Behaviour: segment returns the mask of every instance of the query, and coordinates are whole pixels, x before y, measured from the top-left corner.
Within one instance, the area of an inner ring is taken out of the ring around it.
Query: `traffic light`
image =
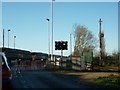
[[[61,50],[62,46],[62,42],[60,40],[58,43],[58,50]]]
[[[62,50],[68,50],[68,45],[67,44],[68,42],[67,41],[63,41],[62,44]]]
[[[55,50],[61,50],[61,41],[55,41]]]
[[[68,50],[68,48],[66,47],[68,47],[67,43],[69,42],[66,41],[55,41],[55,50]]]

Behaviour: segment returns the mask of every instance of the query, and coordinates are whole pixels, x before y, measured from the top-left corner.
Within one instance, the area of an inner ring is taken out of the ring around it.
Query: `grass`
[[[119,88],[120,90],[120,75],[116,75],[110,74],[109,76],[103,77],[99,77],[92,80],[99,84],[109,87],[114,88]]]

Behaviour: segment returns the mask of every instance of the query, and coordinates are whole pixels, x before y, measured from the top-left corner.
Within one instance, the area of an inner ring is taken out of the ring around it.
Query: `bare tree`
[[[74,34],[75,43],[74,50],[74,54],[75,56],[79,56],[81,52],[87,51],[91,51],[94,50],[95,46],[96,48],[96,39],[93,35],[91,31],[90,31],[84,26],[79,25],[75,24],[74,27],[74,31],[75,29]]]

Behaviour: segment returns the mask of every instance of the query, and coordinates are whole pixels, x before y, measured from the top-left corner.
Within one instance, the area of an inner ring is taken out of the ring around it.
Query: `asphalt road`
[[[57,74],[49,72],[42,70],[38,70],[40,71],[21,71],[20,73],[16,73],[16,71],[11,72],[13,73],[13,77],[11,83],[12,81],[12,86],[14,89],[29,88],[83,88],[87,90],[89,88],[101,88],[99,87],[94,85],[90,85],[80,82],[82,83],[78,83],[72,80],[75,78],[74,76],[66,75]]]

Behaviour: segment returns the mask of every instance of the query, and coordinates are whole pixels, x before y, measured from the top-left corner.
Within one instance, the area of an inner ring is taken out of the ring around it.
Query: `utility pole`
[[[104,58],[105,51],[104,38],[104,33],[102,31],[102,20],[100,18],[99,23],[99,38],[100,50],[100,54],[99,61],[99,65],[102,66],[104,65],[103,56]]]
[[[100,46],[100,50],[99,63],[100,67],[102,64],[102,53],[101,50],[102,52],[101,48],[102,50],[101,44],[102,46],[101,39],[101,24],[102,22],[100,18],[99,23],[99,38]]]

